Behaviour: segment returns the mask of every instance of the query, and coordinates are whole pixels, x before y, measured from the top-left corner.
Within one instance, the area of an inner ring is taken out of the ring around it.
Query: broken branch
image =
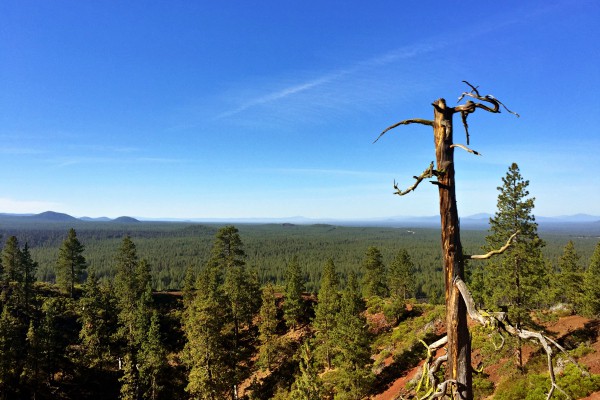
[[[462,149],[468,152],[476,155],[481,156],[482,154],[465,146],[461,144],[453,144],[449,147],[453,148],[457,147]]]
[[[433,161],[432,161],[428,168],[419,176],[415,176],[412,178],[416,179],[416,182],[411,186],[405,190],[401,191],[395,181],[394,183],[394,187],[396,190],[395,194],[402,196],[416,189],[416,187],[420,184],[423,179],[428,178],[432,178],[435,174],[433,168]]]
[[[477,259],[479,260],[484,259],[488,259],[495,255],[501,254],[507,250],[512,244],[517,235],[521,232],[519,230],[512,235],[510,237],[507,241],[505,245],[499,249],[495,250],[493,250],[483,255],[466,255],[465,258],[468,259]]]
[[[433,121],[431,120],[419,119],[408,119],[399,122],[393,125],[392,125],[384,130],[373,143],[377,142],[384,134],[390,130],[395,128],[401,125],[407,125],[415,123],[420,124],[431,126],[433,126]]]

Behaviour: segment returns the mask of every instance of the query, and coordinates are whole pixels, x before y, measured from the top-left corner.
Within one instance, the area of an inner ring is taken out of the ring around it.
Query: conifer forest
[[[7,220],[2,227],[0,298],[0,398],[5,399],[410,399],[433,398],[439,391],[431,383],[444,381],[444,371],[420,368],[420,362],[436,363],[428,345],[443,338],[445,329],[439,229],[278,224],[226,226],[186,223],[156,223],[48,222],[44,224]],[[533,212],[534,201],[516,163],[511,165],[498,188],[498,209],[485,230],[463,230],[464,253],[485,253],[501,247],[513,231],[521,232],[511,245],[496,257],[466,264],[466,279],[476,307],[489,313],[503,311],[516,330],[525,327],[550,337],[561,351],[554,352],[552,378],[546,367],[546,354],[540,343],[503,335],[489,326],[471,327],[474,361],[473,398],[543,399],[555,384],[554,398],[582,398],[600,390],[600,377],[586,363],[598,350],[600,303],[600,242],[596,232],[539,231]],[[583,323],[566,334],[552,332],[553,323],[577,316]],[[398,387],[397,381],[416,368],[416,373]]]

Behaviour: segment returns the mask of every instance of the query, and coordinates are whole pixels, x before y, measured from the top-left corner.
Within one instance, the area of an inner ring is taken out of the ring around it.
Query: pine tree
[[[0,396],[4,399],[9,399],[15,396],[19,389],[19,378],[23,369],[22,356],[25,352],[24,331],[27,327],[23,325],[23,321],[18,318],[14,314],[11,303],[4,303],[0,316]]]
[[[21,256],[18,241],[15,236],[10,236],[7,240],[2,251],[2,262],[4,278],[3,279],[5,283],[12,282],[10,281],[22,282],[23,274],[21,266]]]
[[[318,400],[322,399],[322,393],[323,389],[319,375],[318,370],[315,365],[311,349],[307,341],[305,341],[300,348],[300,358],[299,369],[300,371],[295,380],[290,395],[290,400]]]
[[[83,294],[79,301],[81,312],[80,311],[79,321],[81,325],[79,336],[83,358],[87,365],[93,368],[100,366],[110,361],[111,347],[117,326],[117,314],[115,301],[110,289],[100,285],[98,279],[92,270],[87,278],[83,288]]]
[[[374,377],[370,369],[370,339],[365,316],[363,315],[364,305],[355,275],[352,272],[349,276],[347,285],[343,292],[340,304],[340,310],[336,317],[335,328],[332,335],[335,340],[336,346],[338,374],[335,388],[336,394],[334,399],[346,399],[359,400],[365,397],[369,390]]]
[[[400,249],[391,264],[388,271],[387,278],[390,294],[393,299],[404,300],[414,295],[415,285],[415,268],[409,254],[405,249]]]
[[[24,304],[26,311],[29,307],[30,301],[32,295],[32,291],[33,285],[36,280],[36,271],[38,267],[38,262],[33,261],[29,249],[27,242],[24,247],[20,252],[20,262],[23,274],[22,285],[22,291],[24,300]]]
[[[304,281],[301,269],[296,256],[294,257],[287,267],[285,277],[285,298],[283,306],[284,318],[288,327],[294,330],[304,313],[302,294],[305,289]]]
[[[384,297],[387,296],[388,288],[386,282],[385,266],[384,266],[381,253],[377,247],[372,246],[368,248],[362,264],[363,274],[363,279],[362,283],[363,289],[363,294],[366,298],[374,296]]]
[[[40,354],[40,341],[38,329],[35,325],[33,320],[31,320],[29,326],[26,336],[26,353],[23,371],[21,374],[21,387],[27,391],[27,397],[35,399],[38,392],[38,387],[41,381],[40,377],[38,361]]]
[[[314,327],[316,331],[315,339],[316,347],[315,351],[318,358],[327,368],[331,369],[335,346],[335,340],[333,336],[336,321],[335,316],[339,310],[339,292],[338,294],[339,278],[332,259],[328,259],[323,269],[318,296],[318,301],[315,312]]]
[[[187,307],[192,301],[195,294],[195,287],[196,275],[194,270],[192,266],[188,265],[186,268],[185,273],[183,287],[183,301],[184,307]]]
[[[189,369],[187,391],[193,398],[205,400],[216,400],[225,398],[230,388],[231,373],[229,351],[230,344],[224,331],[229,320],[228,308],[223,306],[225,299],[221,287],[218,271],[213,268],[206,268],[200,275],[196,284],[197,291],[193,300],[186,309],[183,328],[187,340],[185,344],[182,360]]]
[[[63,242],[59,250],[59,254],[56,267],[56,277],[57,283],[62,290],[70,295],[72,299],[74,296],[74,287],[75,283],[79,283],[87,266],[85,258],[83,255],[84,247],[77,238],[75,230],[71,228],[66,239]]]
[[[490,233],[486,238],[485,251],[500,248],[512,234],[519,231],[518,235],[507,251],[498,257],[491,258],[483,268],[486,293],[484,295],[487,306],[492,308],[507,307],[510,320],[518,329],[530,320],[530,311],[548,294],[547,285],[547,273],[541,250],[545,243],[537,235],[537,224],[532,213],[535,198],[527,198],[529,181],[523,180],[516,163],[512,163],[506,175],[502,179],[503,185],[498,188],[499,192],[497,205],[498,209],[494,217],[490,219]],[[519,348],[517,354],[517,365],[522,369],[522,362],[519,342]]]
[[[135,245],[128,235],[124,239],[117,255],[117,273],[115,277],[115,291],[118,305],[119,335],[124,344],[123,353],[124,362],[121,392],[121,398],[128,399],[132,396],[139,397],[144,390],[138,366],[141,362],[142,345],[146,339],[151,323],[150,317],[152,312],[152,285],[150,265],[143,259],[139,261]]]
[[[262,305],[260,309],[259,316],[260,318],[258,327],[259,329],[259,339],[261,343],[260,349],[259,364],[269,370],[273,364],[274,359],[274,355],[278,347],[276,331],[277,329],[277,308],[276,304],[275,291],[271,283],[267,283],[262,292]]]
[[[151,400],[157,399],[163,387],[160,382],[160,378],[166,365],[166,352],[161,340],[159,318],[158,312],[155,310],[152,315],[147,333],[142,341],[138,358],[139,362],[139,367],[138,367],[143,398]]]
[[[563,253],[559,258],[558,266],[560,271],[557,282],[559,284],[559,288],[557,291],[559,301],[568,303],[572,305],[575,311],[578,311],[582,302],[583,290],[583,270],[579,264],[580,257],[576,252],[573,241],[569,241],[564,248]]]
[[[228,314],[231,318],[232,328],[232,344],[230,358],[232,374],[231,386],[233,400],[237,399],[237,385],[242,379],[241,362],[243,350],[241,340],[241,329],[251,324],[253,315],[257,312],[260,302],[260,290],[256,273],[246,268],[245,259],[246,255],[243,249],[243,244],[238,231],[234,226],[227,226],[219,230],[216,235],[207,269],[218,271],[219,275],[224,271],[224,279],[222,288],[228,308]]]
[[[600,316],[600,242],[598,242],[596,246],[588,267],[584,275],[583,290],[584,290],[583,297],[583,310],[585,315],[591,317],[596,317]]]

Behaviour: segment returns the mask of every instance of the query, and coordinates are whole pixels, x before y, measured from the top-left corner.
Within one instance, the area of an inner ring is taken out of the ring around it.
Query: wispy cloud
[[[295,168],[277,168],[275,169],[265,169],[257,170],[257,172],[269,173],[286,174],[312,175],[327,176],[339,176],[360,177],[365,178],[378,177],[389,177],[391,173],[383,172],[361,171],[355,170],[333,169]]]
[[[15,147],[6,147],[4,148],[0,148],[0,154],[9,155],[30,155],[43,154],[46,152],[45,151],[38,149],[31,148]]]
[[[183,163],[188,162],[184,159],[172,158],[150,157],[95,157],[76,156],[72,157],[59,157],[51,161],[62,167],[66,167],[75,165],[90,164],[120,165],[133,164],[172,164]]]
[[[356,85],[361,85],[361,97],[368,96],[367,92],[376,90],[373,80],[367,77],[374,76],[373,72],[386,66],[405,60],[415,59],[426,54],[448,47],[450,43],[456,48],[474,38],[502,30],[508,26],[521,23],[525,23],[548,13],[560,11],[569,2],[558,2],[523,13],[511,18],[499,19],[491,17],[486,21],[475,22],[469,29],[458,32],[448,32],[436,35],[415,44],[401,47],[354,63],[342,68],[324,72],[308,80],[286,85],[246,99],[236,106],[217,114],[216,119],[224,119],[263,106],[274,105],[285,100],[290,100],[314,92],[314,96],[304,98],[304,101],[315,101],[318,107],[328,106],[335,107],[337,103],[348,97],[354,99],[357,94]],[[349,86],[344,83],[350,76],[354,84]],[[230,98],[238,99],[245,96],[237,93]],[[273,82],[269,84],[261,83],[266,87],[279,85]],[[294,104],[295,111],[302,109],[302,105]]]
[[[426,43],[400,48],[372,58],[358,62],[346,68],[331,71],[313,79],[284,87],[265,94],[248,99],[238,106],[217,115],[217,119],[229,117],[243,112],[252,108],[276,102],[314,90],[318,89],[347,77],[351,75],[361,73],[373,68],[383,66],[400,60],[413,58],[425,53],[433,51],[442,44],[438,41],[436,44]]]

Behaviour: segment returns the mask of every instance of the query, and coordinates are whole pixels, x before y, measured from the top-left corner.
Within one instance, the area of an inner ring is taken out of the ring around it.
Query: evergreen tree
[[[30,301],[31,300],[33,284],[36,280],[36,271],[38,267],[38,263],[33,260],[30,253],[29,248],[26,242],[23,249],[20,253],[20,262],[22,269],[23,274],[22,287],[22,291],[24,300],[24,304],[26,311],[29,307]]]
[[[583,297],[583,310],[585,314],[590,317],[596,317],[600,316],[600,242],[598,242],[596,246],[588,267],[584,275],[583,290],[584,290]]]
[[[387,296],[388,288],[386,282],[385,266],[384,266],[381,253],[377,247],[370,246],[368,249],[362,264],[363,272],[363,279],[362,283],[363,289],[363,294],[366,298],[374,296],[384,297]]]
[[[314,327],[316,331],[315,339],[316,347],[316,354],[318,358],[327,368],[331,369],[335,346],[335,339],[333,335],[336,321],[335,316],[339,310],[339,292],[338,294],[339,278],[332,259],[328,259],[323,269],[318,296],[318,301],[315,312]]]
[[[294,330],[304,313],[302,294],[305,291],[304,280],[301,269],[296,256],[294,257],[287,267],[285,277],[285,298],[283,306],[284,318],[288,327]]]
[[[210,266],[219,266],[224,270],[230,267],[237,266],[241,266],[245,265],[245,261],[246,255],[243,249],[243,244],[237,228],[233,226],[227,226],[218,230],[211,252]]]
[[[40,353],[40,341],[38,329],[34,324],[34,320],[31,320],[29,326],[26,336],[26,353],[23,371],[21,374],[21,387],[27,391],[27,397],[35,399],[39,391],[38,387],[41,381],[38,360]]]
[[[290,395],[290,400],[318,400],[322,399],[322,393],[323,389],[319,375],[318,370],[315,365],[310,346],[306,340],[300,348],[300,358],[299,369],[300,371],[295,380]]]
[[[336,316],[336,322],[333,334],[336,345],[338,371],[335,388],[336,394],[334,399],[347,399],[360,400],[366,396],[375,377],[370,370],[370,339],[365,316],[363,315],[364,305],[357,282],[356,278],[352,272],[349,276],[348,283],[342,295],[339,312]]]
[[[230,344],[225,333],[226,325],[229,320],[228,308],[223,306],[225,299],[221,287],[218,271],[213,268],[206,268],[200,275],[196,284],[197,292],[193,300],[185,311],[185,317],[183,328],[187,340],[184,347],[183,360],[185,364],[189,369],[187,391],[193,398],[205,400],[219,400],[225,398],[230,388],[231,373],[229,351]]]
[[[110,289],[100,285],[98,279],[92,270],[86,280],[83,290],[83,294],[79,301],[81,311],[79,318],[81,325],[79,336],[83,358],[88,366],[94,368],[102,365],[110,361],[111,347],[117,327],[117,314],[115,301]]]
[[[139,261],[135,245],[128,235],[124,239],[117,255],[117,273],[115,277],[115,290],[118,306],[119,336],[123,342],[124,365],[123,370],[121,393],[121,399],[130,399],[132,395],[137,399],[143,391],[139,367],[141,360],[141,349],[151,324],[150,318],[152,306],[152,285],[150,267],[146,260]]]
[[[486,239],[485,251],[501,248],[511,235],[519,231],[518,235],[511,246],[501,256],[490,258],[483,268],[486,293],[484,295],[487,306],[492,308],[507,307],[510,320],[518,329],[530,320],[530,311],[548,294],[547,281],[547,273],[541,250],[545,243],[538,237],[536,218],[531,214],[534,207],[534,198],[527,198],[529,181],[523,180],[516,163],[512,163],[506,175],[502,179],[503,185],[498,188],[499,192],[497,205],[498,209],[494,217],[490,219],[490,232]],[[521,349],[520,342],[517,354],[517,365],[522,369]]]
[[[557,291],[559,301],[571,304],[576,312],[579,309],[582,302],[583,290],[583,270],[580,266],[579,261],[580,257],[576,252],[573,241],[569,241],[564,248],[563,253],[559,258],[559,262],[558,264],[560,272],[557,281],[559,288]]]
[[[388,271],[387,278],[390,294],[393,299],[397,299],[404,300],[414,295],[415,287],[415,268],[409,254],[405,249],[400,249],[391,264]]]
[[[148,330],[141,344],[139,356],[139,365],[138,369],[142,388],[142,394],[144,399],[154,400],[157,399],[163,387],[160,382],[160,378],[166,365],[166,352],[161,340],[159,318],[158,311],[153,311]]]
[[[121,327],[121,337],[124,338],[129,347],[135,343],[136,331],[135,333],[136,312],[138,300],[141,296],[140,289],[136,274],[139,262],[135,245],[128,235],[123,240],[116,258],[117,262],[116,269],[117,270],[114,281],[114,287],[119,309],[119,323]]]
[[[22,356],[25,352],[24,331],[23,321],[15,316],[10,303],[5,303],[0,316],[0,398],[5,399],[16,398],[19,390],[19,378],[23,369]]]
[[[186,268],[185,273],[183,285],[183,302],[185,308],[190,304],[193,299],[195,293],[195,287],[196,275],[192,266],[188,265]]]
[[[274,355],[278,346],[276,333],[277,325],[277,308],[276,304],[275,291],[271,283],[267,283],[262,292],[262,305],[260,309],[259,316],[260,318],[258,327],[259,329],[259,339],[261,343],[259,361],[260,365],[270,369],[273,363]]]
[[[75,230],[71,228],[66,239],[63,242],[59,250],[59,254],[56,267],[56,279],[57,283],[62,290],[70,295],[70,297],[74,297],[74,287],[75,283],[79,283],[87,266],[85,258],[83,255],[84,247],[77,238]]]
[[[12,281],[21,282],[23,277],[21,262],[21,256],[18,241],[15,236],[10,236],[7,240],[2,251],[2,262],[4,278],[3,279],[5,283],[11,282]]]
[[[237,400],[237,385],[242,380],[241,361],[243,357],[243,349],[241,341],[241,328],[250,325],[253,317],[260,305],[260,291],[256,272],[247,269],[245,261],[246,255],[243,249],[243,244],[238,231],[234,226],[227,226],[219,230],[216,234],[211,253],[211,258],[208,264],[207,268],[221,274],[224,270],[224,279],[222,287],[232,325],[232,336],[233,342],[230,351],[232,398]]]

